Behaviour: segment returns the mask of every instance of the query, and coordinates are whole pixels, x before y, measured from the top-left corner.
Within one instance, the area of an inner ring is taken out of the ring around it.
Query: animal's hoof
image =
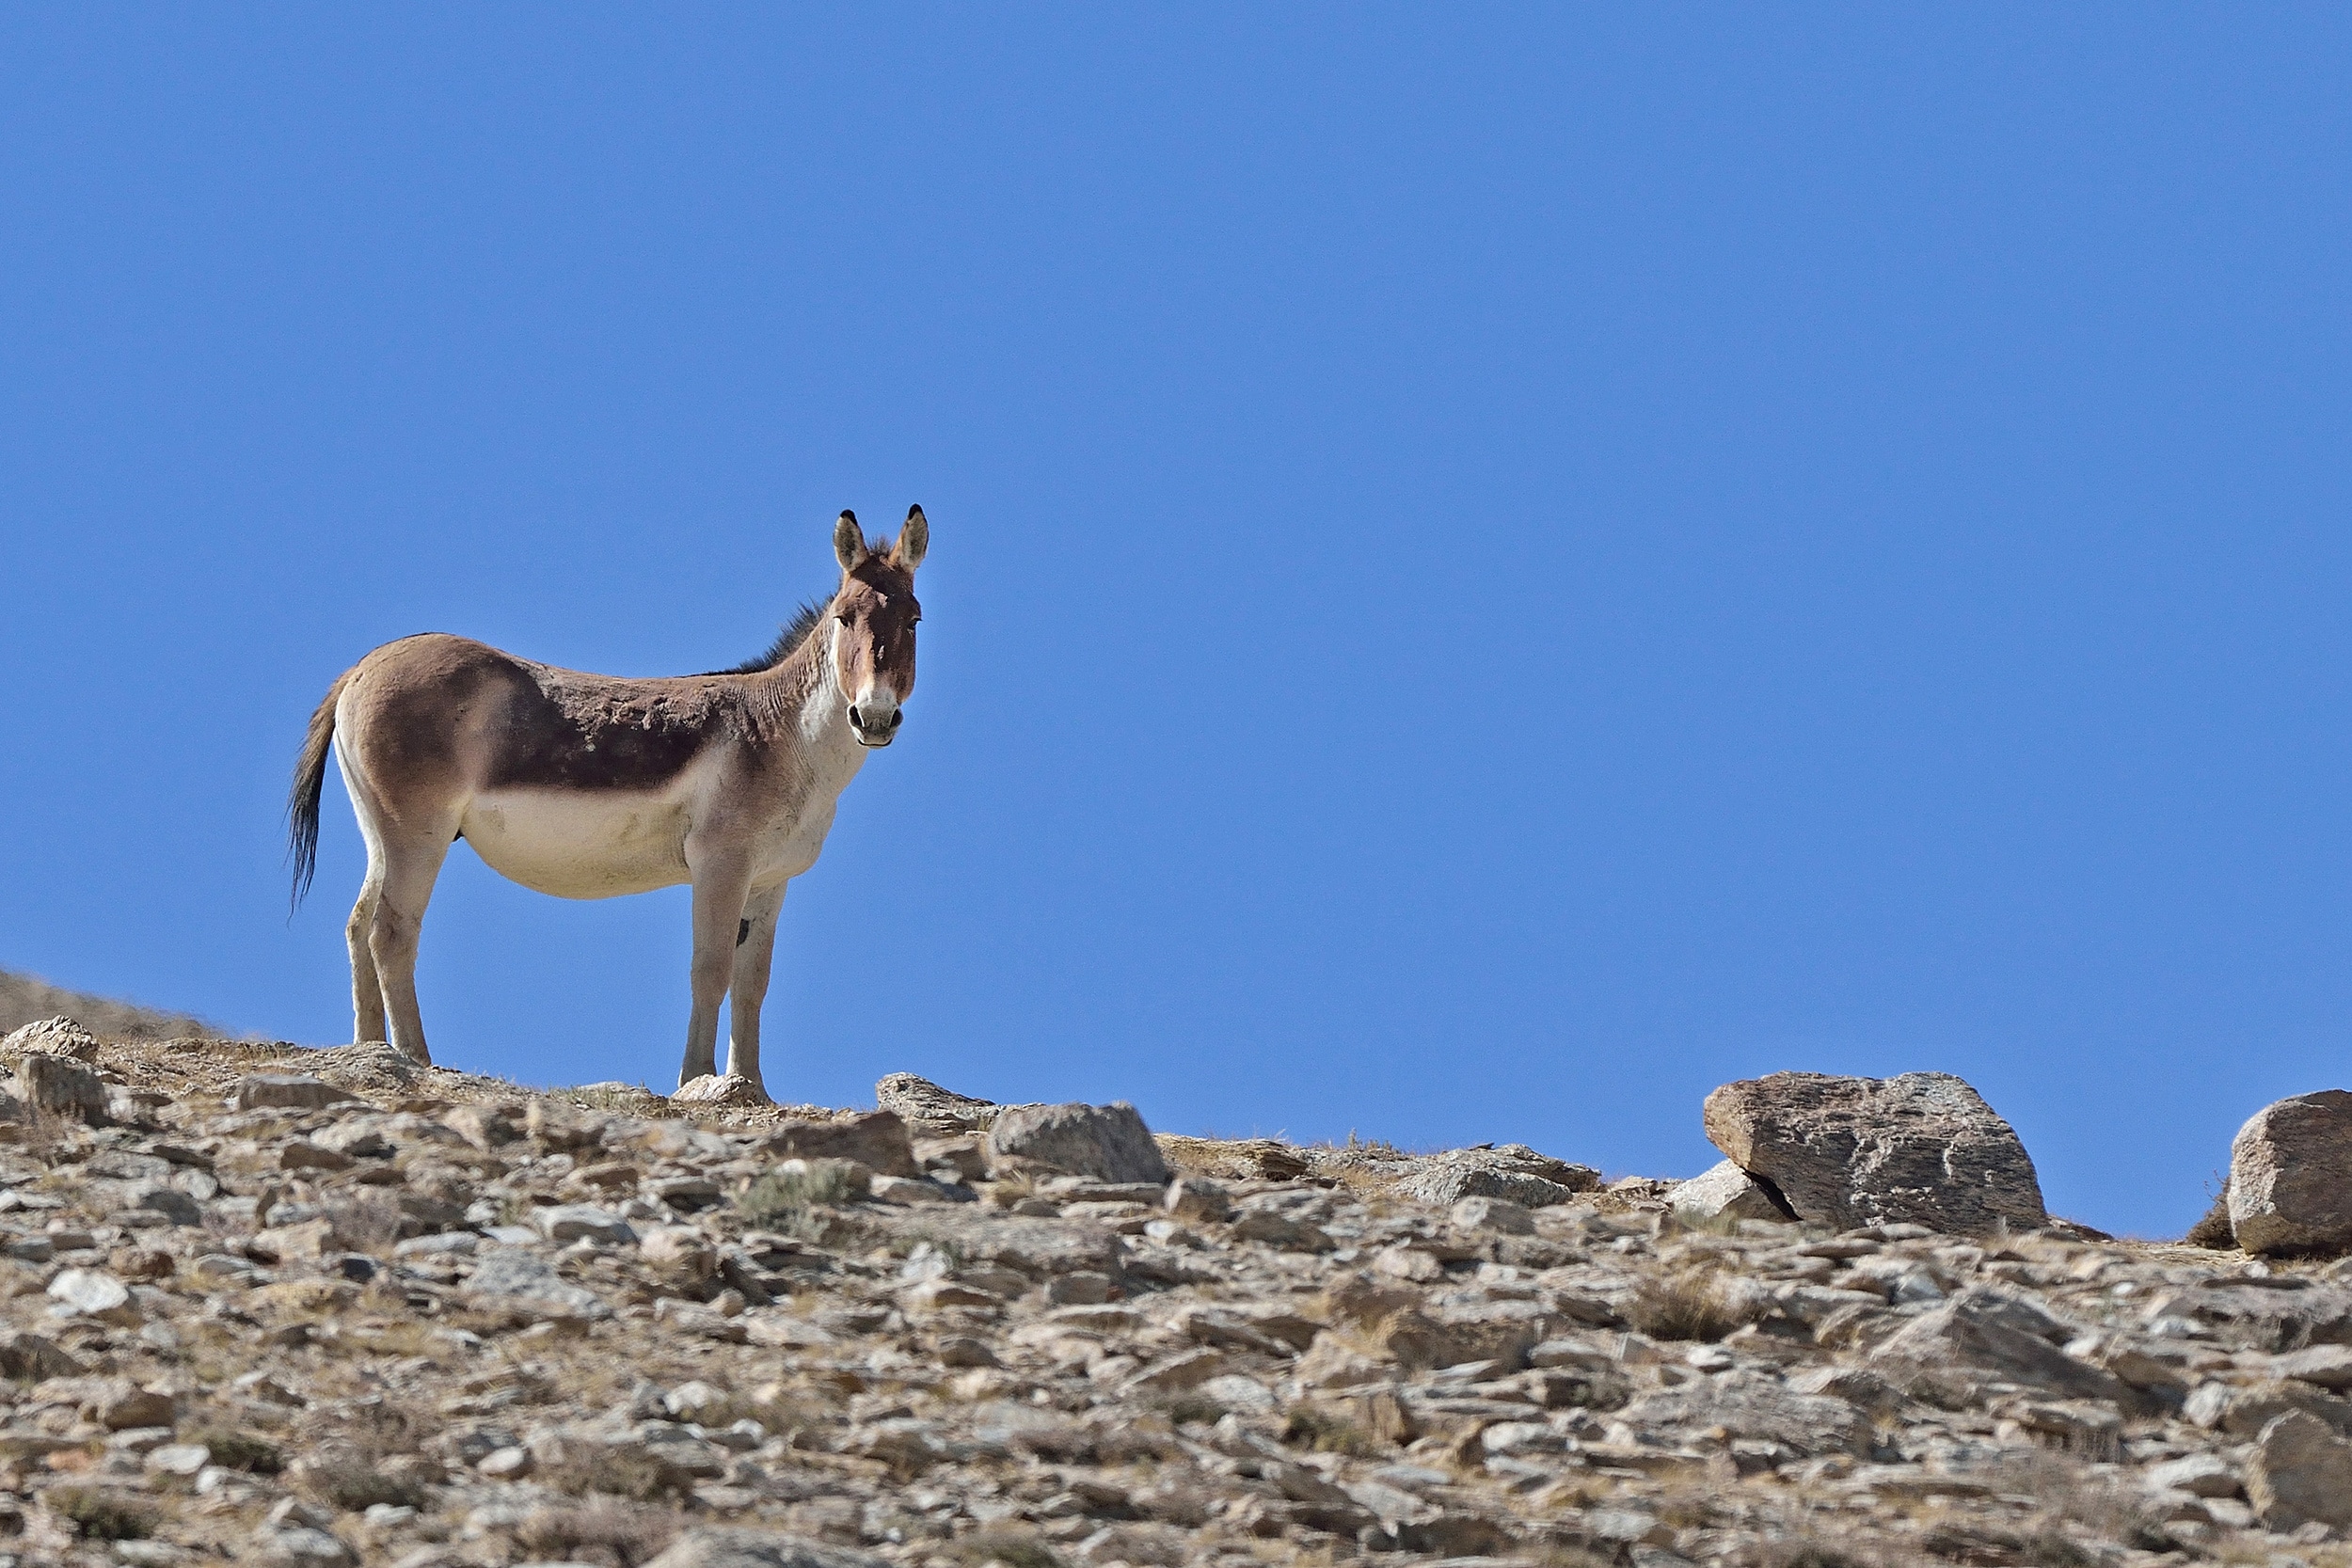
[[[676,1101],[728,1107],[753,1107],[772,1103],[759,1084],[749,1078],[728,1074],[698,1076],[683,1083],[671,1098]]]

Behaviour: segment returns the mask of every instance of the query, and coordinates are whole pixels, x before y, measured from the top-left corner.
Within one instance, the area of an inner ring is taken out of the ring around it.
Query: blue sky
[[[2271,1098],[2344,1084],[2352,988],[2345,278],[2351,23],[2328,8],[179,8],[85,6],[0,17],[0,588],[1,964],[310,1043],[349,1031],[342,928],[362,854],[334,780],[317,893],[289,924],[278,812],[305,717],[335,674],[382,641],[442,628],[579,669],[671,674],[737,660],[831,578],[829,518],[930,514],[921,678],[903,739],[851,785],[824,859],[788,899],[767,1022],[771,1089],[847,1104],[898,1069],[994,1099],[1130,1098],[1163,1130],[1528,1143],[1620,1173],[1699,1170],[1706,1090],[1770,1069],[1960,1072],[2021,1128],[2055,1208],[2110,1228],[2175,1233],[2198,1214],[2237,1123]],[[684,892],[577,905],[505,884],[460,849],[427,919],[421,987],[440,1059],[532,1082],[672,1081],[686,1016]]]

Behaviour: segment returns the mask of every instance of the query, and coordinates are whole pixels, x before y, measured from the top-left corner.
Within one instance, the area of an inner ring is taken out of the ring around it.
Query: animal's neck
[[[775,720],[795,732],[803,744],[816,753],[854,766],[864,755],[847,721],[847,700],[834,656],[833,640],[822,627],[764,678],[775,703]]]

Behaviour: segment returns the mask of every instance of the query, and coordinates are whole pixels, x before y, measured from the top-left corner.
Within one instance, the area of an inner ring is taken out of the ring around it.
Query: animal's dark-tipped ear
[[[928,521],[918,504],[911,507],[904,526],[892,550],[892,562],[911,573],[920,565],[928,550]]]
[[[845,572],[853,570],[868,554],[859,524],[852,512],[845,509],[839,515],[834,531],[834,543],[838,562]]]

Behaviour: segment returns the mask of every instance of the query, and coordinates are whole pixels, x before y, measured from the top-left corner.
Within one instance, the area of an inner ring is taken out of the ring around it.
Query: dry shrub
[[[400,1404],[379,1400],[362,1402],[350,1409],[337,1427],[306,1444],[304,1452],[288,1468],[296,1490],[344,1512],[359,1512],[377,1503],[417,1507],[424,1501],[424,1487],[438,1469],[419,1451],[440,1424]]]
[[[2231,1218],[2227,1186],[2225,1182],[2222,1190],[2214,1197],[2208,1211],[2183,1238],[2183,1244],[2217,1251],[2238,1251]]]
[[[637,1568],[659,1554],[686,1527],[686,1517],[674,1509],[633,1507],[604,1497],[579,1505],[534,1509],[516,1530],[517,1542],[538,1558],[600,1565],[604,1568]]]
[[[151,1536],[161,1521],[156,1511],[137,1498],[88,1486],[60,1486],[42,1494],[42,1501],[52,1513],[73,1523],[84,1540],[110,1542],[142,1540]]]
[[[1751,1321],[1752,1311],[1724,1290],[1720,1280],[1703,1267],[1684,1270],[1667,1277],[1644,1279],[1624,1309],[1626,1318],[1636,1329],[1656,1339],[1716,1341]]]
[[[1354,1421],[1342,1415],[1304,1405],[1291,1412],[1282,1433],[1282,1441],[1295,1447],[1305,1447],[1317,1451],[1361,1457],[1376,1452],[1378,1445]]]
[[[867,1172],[854,1162],[827,1159],[788,1161],[754,1181],[738,1205],[747,1225],[795,1233],[806,1221],[810,1210],[861,1199],[867,1192]]]
[[[563,1459],[540,1468],[535,1479],[551,1490],[574,1496],[597,1494],[644,1502],[684,1498],[691,1495],[692,1477],[658,1456],[640,1449],[617,1448],[599,1450],[593,1455]]]

